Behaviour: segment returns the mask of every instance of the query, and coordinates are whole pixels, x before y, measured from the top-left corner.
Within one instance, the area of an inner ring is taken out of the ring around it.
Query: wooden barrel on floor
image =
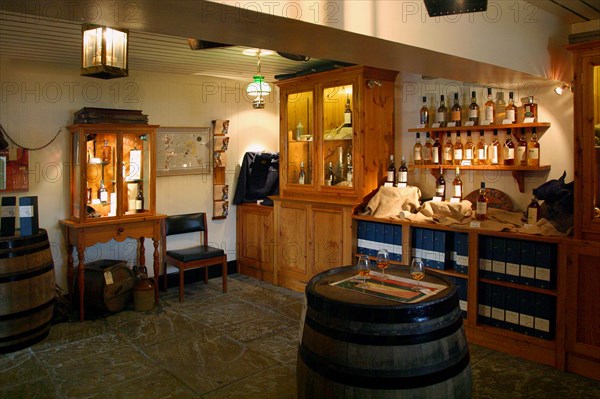
[[[38,234],[23,237],[17,236],[0,238],[0,353],[7,353],[27,347],[43,339],[48,335],[52,319],[55,299],[55,280],[53,260],[46,230],[40,229]]]
[[[447,286],[445,290],[419,303],[406,304],[333,286],[329,284],[351,276],[357,272],[349,267],[331,269],[317,275],[306,286],[306,304],[297,361],[297,376],[298,398],[462,398],[471,398],[471,373],[468,348],[462,322],[462,318],[457,291],[453,283],[442,275],[428,272],[425,281]]]

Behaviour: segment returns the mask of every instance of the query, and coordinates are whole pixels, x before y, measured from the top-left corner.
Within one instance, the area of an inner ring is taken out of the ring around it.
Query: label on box
[[[481,224],[480,221],[471,221],[469,225],[469,227],[474,228],[480,228]]]
[[[511,263],[506,263],[506,274],[514,276],[519,276],[520,274],[519,268],[520,268],[519,264]]]
[[[492,318],[498,320],[504,321],[505,315],[505,313],[503,309],[493,307],[491,312],[492,314]]]
[[[433,197],[431,201],[434,202],[442,202],[442,197],[438,196],[434,197]]]
[[[468,305],[467,301],[463,300],[459,300],[459,306],[462,311],[467,311],[467,303]]]
[[[506,274],[506,264],[503,262],[494,260],[492,266],[492,271],[495,273]]]
[[[106,285],[110,285],[114,283],[113,278],[111,271],[108,271],[104,272],[104,277]]]
[[[384,185],[384,187],[394,187],[394,184],[390,182],[385,182]]]
[[[438,128],[440,127],[440,123],[438,122],[436,123],[434,123],[430,126],[433,128]]]
[[[550,280],[550,269],[546,268],[536,267],[535,270],[535,279],[549,282]]]
[[[31,205],[27,206],[19,206],[19,216],[22,217],[33,217],[34,215],[34,207]]]
[[[465,126],[474,126],[474,121],[466,121],[464,125]]]
[[[505,125],[509,125],[513,123],[512,119],[503,119],[502,124]]]
[[[405,188],[407,187],[407,183],[398,183],[397,186],[399,188]]]
[[[521,313],[519,319],[519,324],[522,326],[529,328],[534,328],[534,320],[533,316]]]
[[[468,256],[462,255],[457,255],[456,258],[456,262],[458,265],[467,267],[468,265]]]
[[[449,202],[452,203],[459,203],[461,202],[460,198],[452,197],[454,198],[451,198]]]
[[[524,118],[523,124],[524,123],[534,123],[534,117],[528,117]]]
[[[521,277],[529,278],[534,279],[535,277],[535,268],[532,266],[525,265],[521,265]]]
[[[541,318],[536,317],[534,320],[534,328],[537,330],[543,331],[549,333],[550,331],[550,324],[549,320]]]
[[[15,217],[15,206],[2,206],[1,213],[1,217]]]
[[[479,304],[478,309],[478,314],[485,317],[491,317],[491,307],[487,305],[481,304]]]
[[[489,259],[480,258],[479,263],[479,267],[481,270],[488,271],[492,271],[492,261]]]
[[[456,127],[456,122],[447,122],[446,127]]]
[[[519,313],[507,310],[506,309],[505,316],[505,320],[510,323],[517,325],[519,324]]]

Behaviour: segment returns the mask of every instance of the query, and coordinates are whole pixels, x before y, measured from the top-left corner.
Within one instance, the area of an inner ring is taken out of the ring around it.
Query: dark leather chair
[[[208,282],[208,267],[220,264],[222,267],[222,276],[223,292],[227,292],[227,257],[224,250],[214,247],[208,246],[207,218],[205,213],[193,213],[179,215],[167,216],[164,221],[162,242],[164,273],[163,279],[165,291],[167,288],[167,265],[173,265],[179,269],[179,301],[183,303],[184,291],[184,271],[190,269],[201,268],[205,268],[204,282]],[[167,237],[181,234],[197,232],[200,234],[199,244],[188,248],[172,250],[168,250],[167,245]]]

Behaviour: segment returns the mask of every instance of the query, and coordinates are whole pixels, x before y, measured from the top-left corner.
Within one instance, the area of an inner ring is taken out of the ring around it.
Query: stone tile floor
[[[185,302],[179,304],[177,287],[161,293],[160,303],[154,310],[143,312],[127,310],[102,318],[83,322],[73,321],[54,325],[48,338],[30,348],[0,356],[0,398],[140,398],[283,399],[296,397],[295,361],[303,294],[278,287],[237,274],[229,277],[229,293],[221,293],[220,278],[211,280],[206,285],[201,282],[186,285]],[[557,370],[473,345],[471,351],[474,398],[600,398],[600,382]]]

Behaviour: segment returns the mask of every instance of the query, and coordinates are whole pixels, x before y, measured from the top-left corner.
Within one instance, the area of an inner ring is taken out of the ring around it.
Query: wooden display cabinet
[[[273,236],[274,232],[273,213],[273,208],[250,203],[243,203],[236,206],[237,214],[237,239],[236,246],[237,262],[240,273],[272,283],[275,281],[273,256],[274,252],[274,243]]]
[[[275,252],[274,256],[276,284],[301,291],[310,278],[320,271],[352,263],[352,212],[383,183],[389,155],[394,152],[394,84],[397,72],[362,66],[354,66],[346,68],[294,78],[280,82],[280,148],[281,152],[280,183],[280,196],[274,198]]]
[[[78,281],[80,319],[84,320],[85,258],[85,247],[113,240],[121,242],[128,238],[138,239],[138,265],[145,266],[144,237],[151,237],[154,243],[153,262],[155,285],[155,298],[158,302],[159,246],[163,215],[156,214],[155,191],[156,173],[155,156],[155,137],[157,126],[136,124],[77,124],[68,127],[71,137],[69,218],[59,221],[64,231],[67,254],[67,277],[70,293],[73,298],[74,266],[73,250],[76,249],[78,257],[77,277]]]

